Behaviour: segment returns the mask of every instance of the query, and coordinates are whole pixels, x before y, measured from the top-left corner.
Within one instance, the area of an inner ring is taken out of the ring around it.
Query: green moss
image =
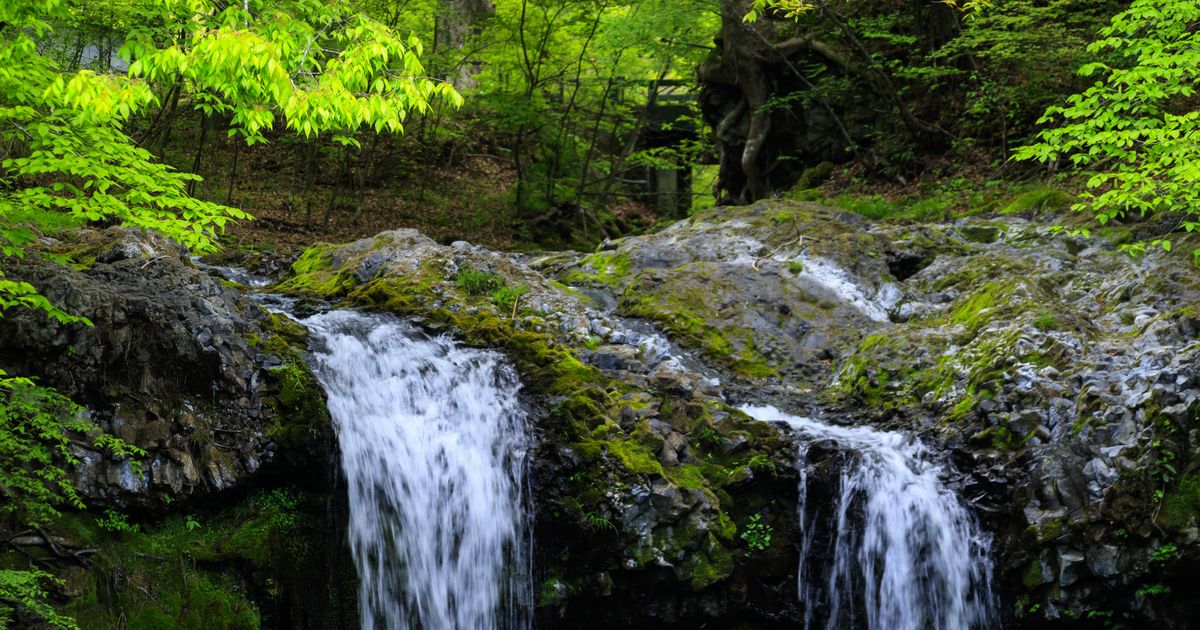
[[[506,286],[503,279],[495,273],[475,270],[469,266],[465,266],[455,274],[455,281],[458,287],[465,293],[472,296],[480,296],[489,294]]]
[[[284,281],[277,286],[277,290],[284,293],[301,294],[322,298],[335,297],[356,286],[359,282],[352,272],[334,270],[334,258],[330,251],[331,246],[322,244],[314,246],[305,251],[292,265],[293,277]]]
[[[333,257],[329,250],[329,245],[315,245],[302,253],[292,265],[292,270],[295,275],[301,275],[329,270],[333,265]]]
[[[669,469],[667,476],[673,483],[681,488],[697,490],[707,488],[708,482],[700,465],[693,464],[685,464]]]
[[[268,428],[267,433],[274,441],[286,448],[296,448],[311,444],[329,430],[331,423],[324,394],[315,376],[298,356],[293,355],[280,367],[266,371],[268,389],[274,391],[274,395],[267,395],[266,400],[276,411],[276,421]]]
[[[733,520],[726,513],[722,512],[718,518],[718,527],[715,533],[721,539],[728,541],[733,541],[737,532],[737,528]]]
[[[1040,560],[1034,559],[1028,565],[1022,575],[1022,582],[1026,588],[1035,588],[1041,586],[1044,582],[1043,572]]]
[[[690,558],[691,562],[691,583],[694,590],[701,590],[728,577],[733,571],[734,566],[732,554],[711,536],[704,552],[692,554]]]
[[[1018,214],[1028,212],[1038,213],[1063,210],[1070,206],[1075,200],[1071,195],[1058,189],[1047,187],[1038,187],[1017,195],[999,210],[999,214]]]
[[[71,514],[54,531],[99,549],[87,571],[67,574],[66,589],[73,595],[63,611],[77,619],[81,628],[240,630],[259,628],[264,621],[251,596],[277,602],[281,607],[328,604],[329,585],[320,586],[326,598],[306,603],[305,589],[312,589],[312,574],[328,575],[326,563],[314,550],[323,548],[325,498],[293,490],[279,489],[250,495],[247,499],[216,511],[173,516],[159,522],[143,523],[138,532],[111,533],[99,529],[89,514]],[[340,623],[328,616],[330,624]]]
[[[1057,319],[1053,313],[1043,312],[1034,317],[1033,326],[1043,331],[1056,330],[1059,326]]]
[[[664,476],[664,471],[662,465],[655,457],[646,446],[640,443],[628,440],[616,439],[605,443],[608,453],[616,458],[628,471],[639,474]]]
[[[968,242],[976,243],[989,244],[995,242],[999,238],[1003,231],[1003,227],[999,225],[983,223],[984,224],[977,223],[960,226],[959,231]]]
[[[1192,473],[1183,477],[1176,486],[1165,494],[1157,522],[1167,527],[1180,528],[1186,527],[1200,522],[1200,473]]]
[[[710,300],[697,289],[662,295],[638,286],[632,286],[625,291],[619,305],[619,312],[624,315],[657,321],[672,334],[674,338],[684,345],[698,348],[712,358],[724,364],[739,374],[753,378],[765,378],[775,375],[777,371],[759,350],[750,331],[724,331],[711,324],[703,312],[695,309],[709,308]]]
[[[1009,286],[998,282],[986,284],[980,289],[957,302],[948,317],[950,322],[963,325],[972,335],[982,326],[991,320],[988,316],[999,303],[998,298],[998,293]]]
[[[626,254],[615,251],[593,253],[580,260],[576,269],[566,274],[562,280],[573,284],[598,285],[613,287],[619,284],[630,275],[632,264],[629,258]]]

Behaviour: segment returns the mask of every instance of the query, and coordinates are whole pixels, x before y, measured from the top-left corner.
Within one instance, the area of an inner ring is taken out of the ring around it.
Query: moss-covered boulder
[[[1030,624],[1108,613],[1147,621],[1183,600],[1166,595],[1198,557],[1193,477],[1200,463],[1200,444],[1194,436],[1200,405],[1200,323],[1195,306],[1200,300],[1200,279],[1188,260],[1161,252],[1131,258],[1106,238],[1085,239],[1057,232],[1044,225],[1010,217],[993,221],[978,219],[923,226],[878,226],[871,229],[894,247],[910,247],[915,262],[889,323],[876,329],[836,363],[837,373],[823,397],[863,421],[919,432],[951,451],[967,476],[963,485],[998,536],[997,554],[1006,592],[1015,603],[1016,621]]]
[[[594,300],[529,268],[521,259],[460,243],[445,247],[412,231],[398,230],[341,246],[318,245],[303,254],[294,265],[295,275],[277,287],[296,296],[398,313],[468,343],[502,349],[521,373],[541,442],[532,458],[538,556],[542,557],[539,614],[545,621],[583,627],[704,623],[766,614],[795,620],[799,613],[789,597],[797,558],[788,544],[795,484],[790,444],[771,426],[754,421],[724,404],[715,374],[701,369],[659,334],[607,314]],[[778,528],[777,543],[767,549],[750,549],[737,535],[739,526],[756,513]],[[764,571],[754,560],[769,552],[781,560]]]
[[[681,344],[699,352],[706,361],[723,368],[736,379],[781,390],[811,391],[829,379],[832,360],[887,318],[901,294],[888,266],[888,243],[867,230],[861,217],[813,204],[772,201],[741,207],[712,208],[651,235],[627,238],[609,243],[608,249],[574,259],[548,258],[539,265],[566,284],[612,295],[617,314],[654,321]]]

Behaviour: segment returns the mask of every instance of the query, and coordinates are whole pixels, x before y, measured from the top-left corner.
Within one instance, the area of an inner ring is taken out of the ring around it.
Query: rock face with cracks
[[[87,407],[107,431],[148,451],[139,476],[123,461],[111,461],[79,440],[73,448],[79,461],[76,483],[85,498],[109,504],[162,507],[166,502],[219,491],[238,486],[276,456],[281,427],[311,424],[313,441],[329,435],[322,427],[323,407],[307,410],[318,417],[291,417],[279,403],[280,379],[297,364],[285,336],[271,329],[275,321],[244,300],[241,292],[194,267],[180,249],[163,239],[136,231],[113,228],[102,232],[84,232],[45,247],[78,262],[71,268],[33,255],[5,270],[8,277],[32,283],[53,303],[70,313],[88,318],[93,325],[59,325],[37,311],[13,310],[0,319],[0,364],[9,373],[35,377]]]

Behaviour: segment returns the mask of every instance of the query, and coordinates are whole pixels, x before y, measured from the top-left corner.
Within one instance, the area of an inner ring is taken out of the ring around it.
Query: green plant
[[[145,451],[104,433],[85,415],[84,410],[54,390],[38,386],[30,379],[6,377],[0,371],[0,485],[7,500],[0,502],[0,517],[14,517],[27,524],[37,526],[46,524],[59,517],[58,508],[64,504],[80,509],[84,506],[63,466],[79,463],[69,448],[73,436],[84,436],[94,446],[117,458],[126,459],[133,473],[140,475],[140,463],[135,459],[145,455]]]
[[[710,425],[706,423],[702,423],[697,428],[693,430],[693,434],[700,443],[710,446],[718,446],[722,443],[722,439],[719,433]]]
[[[515,313],[520,300],[530,290],[525,285],[521,284],[503,286],[491,292],[491,299],[502,311]]]
[[[610,530],[615,533],[618,531],[615,525],[608,519],[602,515],[596,512],[588,512],[583,515],[583,519],[585,523],[590,529],[597,530]]]
[[[755,514],[749,517],[743,530],[739,537],[745,542],[748,550],[755,552],[760,552],[769,548],[772,540],[773,529],[769,524],[762,522],[762,514]]]
[[[185,518],[185,528],[189,531],[193,531],[201,526],[200,522],[192,515],[187,515]]]
[[[455,276],[455,282],[461,290],[469,295],[476,296],[486,295],[499,290],[505,286],[504,280],[494,273],[490,272],[478,271],[469,266],[463,266]]]
[[[127,515],[110,508],[105,511],[104,516],[96,519],[97,526],[104,530],[119,533],[136,533],[139,529],[136,524],[129,523]]]
[[[1136,595],[1140,597],[1155,596],[1170,594],[1173,590],[1168,586],[1158,583],[1153,583],[1141,587],[1136,591]]]
[[[46,601],[48,594],[44,584],[62,585],[61,581],[49,574],[36,569],[22,570],[14,570],[0,569],[0,627],[15,627],[14,613],[18,611],[41,620],[50,627],[60,630],[78,630],[78,626],[71,618],[61,615]]]
[[[788,271],[794,274],[798,274],[802,272],[805,267],[803,261],[798,260],[794,260],[788,263]]]
[[[1152,561],[1157,562],[1166,562],[1176,557],[1178,553],[1178,546],[1172,543],[1167,543],[1162,545],[1161,545],[1153,551],[1151,558]]]
[[[767,472],[773,476],[777,474],[777,468],[775,462],[769,457],[763,454],[756,454],[749,459],[748,464],[752,471]]]
[[[1096,58],[1109,53],[1118,59],[1095,58],[1078,70],[1081,75],[1097,77],[1086,91],[1071,97],[1066,105],[1049,107],[1041,121],[1048,124],[1036,143],[1016,149],[1015,158],[1054,164],[1064,159],[1086,170],[1088,191],[1073,208],[1091,210],[1100,224],[1131,215],[1143,216],[1161,211],[1179,211],[1184,217],[1175,224],[1189,232],[1200,229],[1200,189],[1194,184],[1200,177],[1200,145],[1193,140],[1200,131],[1200,112],[1184,104],[1196,95],[1196,85],[1200,78],[1200,32],[1193,27],[1200,18],[1200,5],[1191,0],[1136,0],[1101,30],[1102,37],[1087,48]],[[1150,242],[1170,252],[1173,242],[1164,234]],[[1132,251],[1143,251],[1147,244],[1135,243],[1121,246]]]
[[[1045,331],[1056,329],[1058,326],[1056,317],[1051,313],[1046,312],[1039,314],[1034,318],[1033,323],[1034,327],[1040,330]]]

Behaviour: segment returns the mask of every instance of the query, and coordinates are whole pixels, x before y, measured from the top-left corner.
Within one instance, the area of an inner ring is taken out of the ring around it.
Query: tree
[[[361,127],[399,133],[409,110],[426,111],[434,100],[444,99],[457,107],[462,99],[450,85],[425,78],[420,62],[421,42],[404,38],[375,20],[320,1],[248,0],[232,5],[204,0],[133,0],[122,7],[139,27],[127,36],[121,52],[130,63],[128,74],[62,69],[54,58],[53,26],[72,23],[70,6],[63,0],[7,0],[0,4],[0,233],[0,256],[22,256],[44,226],[62,221],[112,223],[157,231],[197,252],[211,251],[228,222],[250,218],[242,210],[192,197],[189,185],[200,178],[162,164],[127,133],[135,119],[162,104],[157,94],[188,90],[188,101],[207,116],[228,116],[231,135],[238,134],[249,144],[263,142],[279,116],[288,129],[306,136],[330,133],[343,144],[356,144],[352,134]],[[104,433],[71,401],[31,380],[0,374],[0,518],[37,528],[55,520],[60,506],[84,507],[64,467],[75,463],[68,443],[80,434],[116,458],[136,458],[144,452]],[[0,571],[0,621],[7,625],[16,610],[61,629],[75,626],[42,602],[47,573],[32,570]],[[91,323],[58,309],[29,284],[0,277],[0,316],[10,308],[34,308],[63,325]]]
[[[496,10],[492,0],[443,0],[438,4],[435,29],[435,52],[445,56],[455,52],[461,56],[470,40],[479,36],[486,20],[495,15]],[[469,61],[469,54],[457,59],[444,75],[453,81],[454,85],[460,89],[475,87],[474,76],[480,68]]]
[[[1015,158],[1055,165],[1065,158],[1090,176],[1087,182],[1089,191],[1075,208],[1091,210],[1101,224],[1130,215],[1143,216],[1167,211],[1180,213],[1179,227],[1191,232],[1200,228],[1200,137],[1200,114],[1189,101],[1195,95],[1200,73],[1200,32],[1195,27],[1200,18],[1200,4],[1190,0],[1137,0],[1102,30],[1103,37],[1087,49],[1094,55],[1113,54],[1115,62],[1093,61],[1080,68],[1079,74],[1097,78],[1088,90],[1070,97],[1066,105],[1050,107],[1040,121],[1049,126],[1039,134],[1039,142],[1017,149]],[[1169,251],[1172,243],[1165,235],[1150,242]],[[1132,249],[1143,250],[1146,244],[1134,244]]]

